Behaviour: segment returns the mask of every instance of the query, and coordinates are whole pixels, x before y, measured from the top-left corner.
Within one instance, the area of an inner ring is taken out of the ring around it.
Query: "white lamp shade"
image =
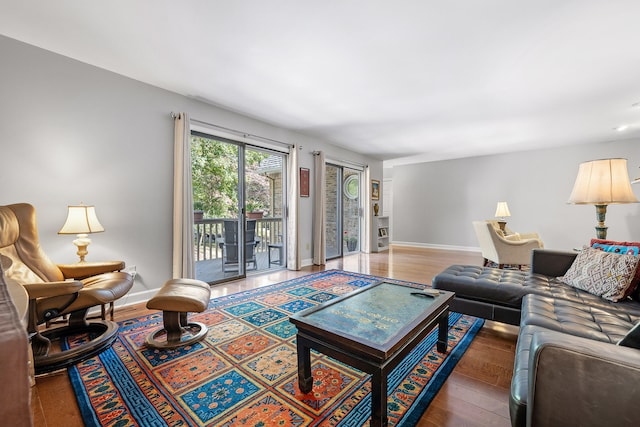
[[[631,188],[630,180],[627,169],[627,159],[616,158],[614,159],[606,159],[584,162],[580,164],[577,177],[571,194],[569,198],[569,203],[603,205],[625,203],[634,203],[638,202]]]
[[[508,206],[507,202],[498,202],[496,208],[495,217],[502,218],[511,216]]]
[[[104,228],[99,221],[96,214],[94,206],[78,205],[80,206],[68,206],[68,215],[65,223],[58,234],[86,234],[99,232],[103,232]]]

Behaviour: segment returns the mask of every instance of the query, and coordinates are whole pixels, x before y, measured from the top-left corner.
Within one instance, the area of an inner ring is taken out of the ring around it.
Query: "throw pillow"
[[[601,250],[605,252],[609,252],[621,254],[628,254],[636,256],[640,255],[640,242],[620,242],[608,240],[600,239],[591,239],[590,244],[591,247]]]
[[[606,252],[639,256],[640,254],[640,242],[622,242],[600,239],[591,239],[590,246],[596,249]],[[626,293],[625,297],[633,295],[633,298],[640,301],[640,264],[637,270],[632,283]]]
[[[640,349],[640,321],[619,341],[616,345],[629,347],[636,348]]]
[[[570,268],[560,280],[571,286],[599,296],[605,299],[615,302],[623,299],[634,277],[640,258],[630,255],[622,255],[605,252],[585,246],[577,256]]]

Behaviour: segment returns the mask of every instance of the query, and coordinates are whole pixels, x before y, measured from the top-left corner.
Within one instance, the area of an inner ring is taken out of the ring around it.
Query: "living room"
[[[323,150],[328,158],[370,166],[370,176],[392,189],[392,198],[379,201],[391,217],[391,239],[397,245],[478,253],[471,221],[492,218],[498,201],[507,201],[511,210],[508,226],[515,231],[538,231],[547,247],[554,249],[580,248],[594,236],[595,211],[593,207],[567,204],[580,162],[591,159],[626,157],[631,178],[640,177],[640,152],[638,126],[621,133],[613,129],[622,124],[618,119],[640,122],[640,110],[631,106],[640,100],[640,83],[612,75],[612,93],[624,92],[624,103],[603,102],[612,115],[604,136],[586,136],[573,144],[562,140],[562,135],[516,152],[505,142],[503,150],[487,151],[482,147],[436,159],[417,156],[387,160],[365,149],[349,149],[335,141],[262,121],[232,105],[214,105],[193,94],[179,94],[96,65],[38,47],[38,43],[1,33],[0,51],[5,59],[0,75],[2,156],[5,160],[0,176],[4,184],[2,204],[29,202],[37,208],[40,241],[46,253],[57,262],[73,263],[77,260],[70,236],[57,235],[67,213],[66,206],[82,202],[96,206],[105,229],[90,247],[89,260],[122,259],[137,272],[131,293],[118,301],[117,308],[148,300],[172,274],[173,164],[174,123],[170,113],[185,111],[198,120],[299,146],[299,166],[313,170],[313,151]],[[640,241],[640,204],[612,205],[607,212],[608,237],[615,240]],[[312,265],[313,231],[313,198],[300,198],[300,223],[298,247],[302,266]],[[557,96],[549,102],[549,110],[578,127],[585,126],[592,115],[575,117]],[[511,135],[522,139],[539,131],[523,126]],[[442,145],[455,146],[457,141],[445,140]],[[640,185],[632,186],[638,196]],[[593,58],[595,64],[607,59]]]

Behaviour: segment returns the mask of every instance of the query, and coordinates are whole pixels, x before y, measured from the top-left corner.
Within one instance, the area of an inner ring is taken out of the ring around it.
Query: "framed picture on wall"
[[[300,174],[300,197],[309,197],[309,190],[310,186],[309,179],[310,170],[307,168],[300,168],[299,172]]]
[[[372,200],[379,200],[380,196],[380,181],[378,180],[372,180],[371,195]]]

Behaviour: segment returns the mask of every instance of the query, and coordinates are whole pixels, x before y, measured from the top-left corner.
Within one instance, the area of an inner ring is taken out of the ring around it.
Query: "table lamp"
[[[608,204],[637,203],[638,201],[632,191],[627,168],[627,159],[613,158],[583,162],[579,166],[578,174],[568,202],[575,204],[595,204],[597,217],[596,234],[597,239],[606,239],[607,231],[605,224],[606,211]]]
[[[502,232],[505,233],[506,222],[505,218],[511,216],[508,206],[507,202],[498,202],[497,205],[496,211],[494,216],[499,219],[498,222],[499,227]]]
[[[103,232],[104,228],[100,223],[96,215],[95,206],[80,205],[68,206],[68,215],[66,221],[58,234],[77,234],[77,238],[73,242],[77,247],[77,254],[80,258],[80,262],[85,262],[85,257],[88,253],[87,247],[91,242],[87,235],[91,233]]]

